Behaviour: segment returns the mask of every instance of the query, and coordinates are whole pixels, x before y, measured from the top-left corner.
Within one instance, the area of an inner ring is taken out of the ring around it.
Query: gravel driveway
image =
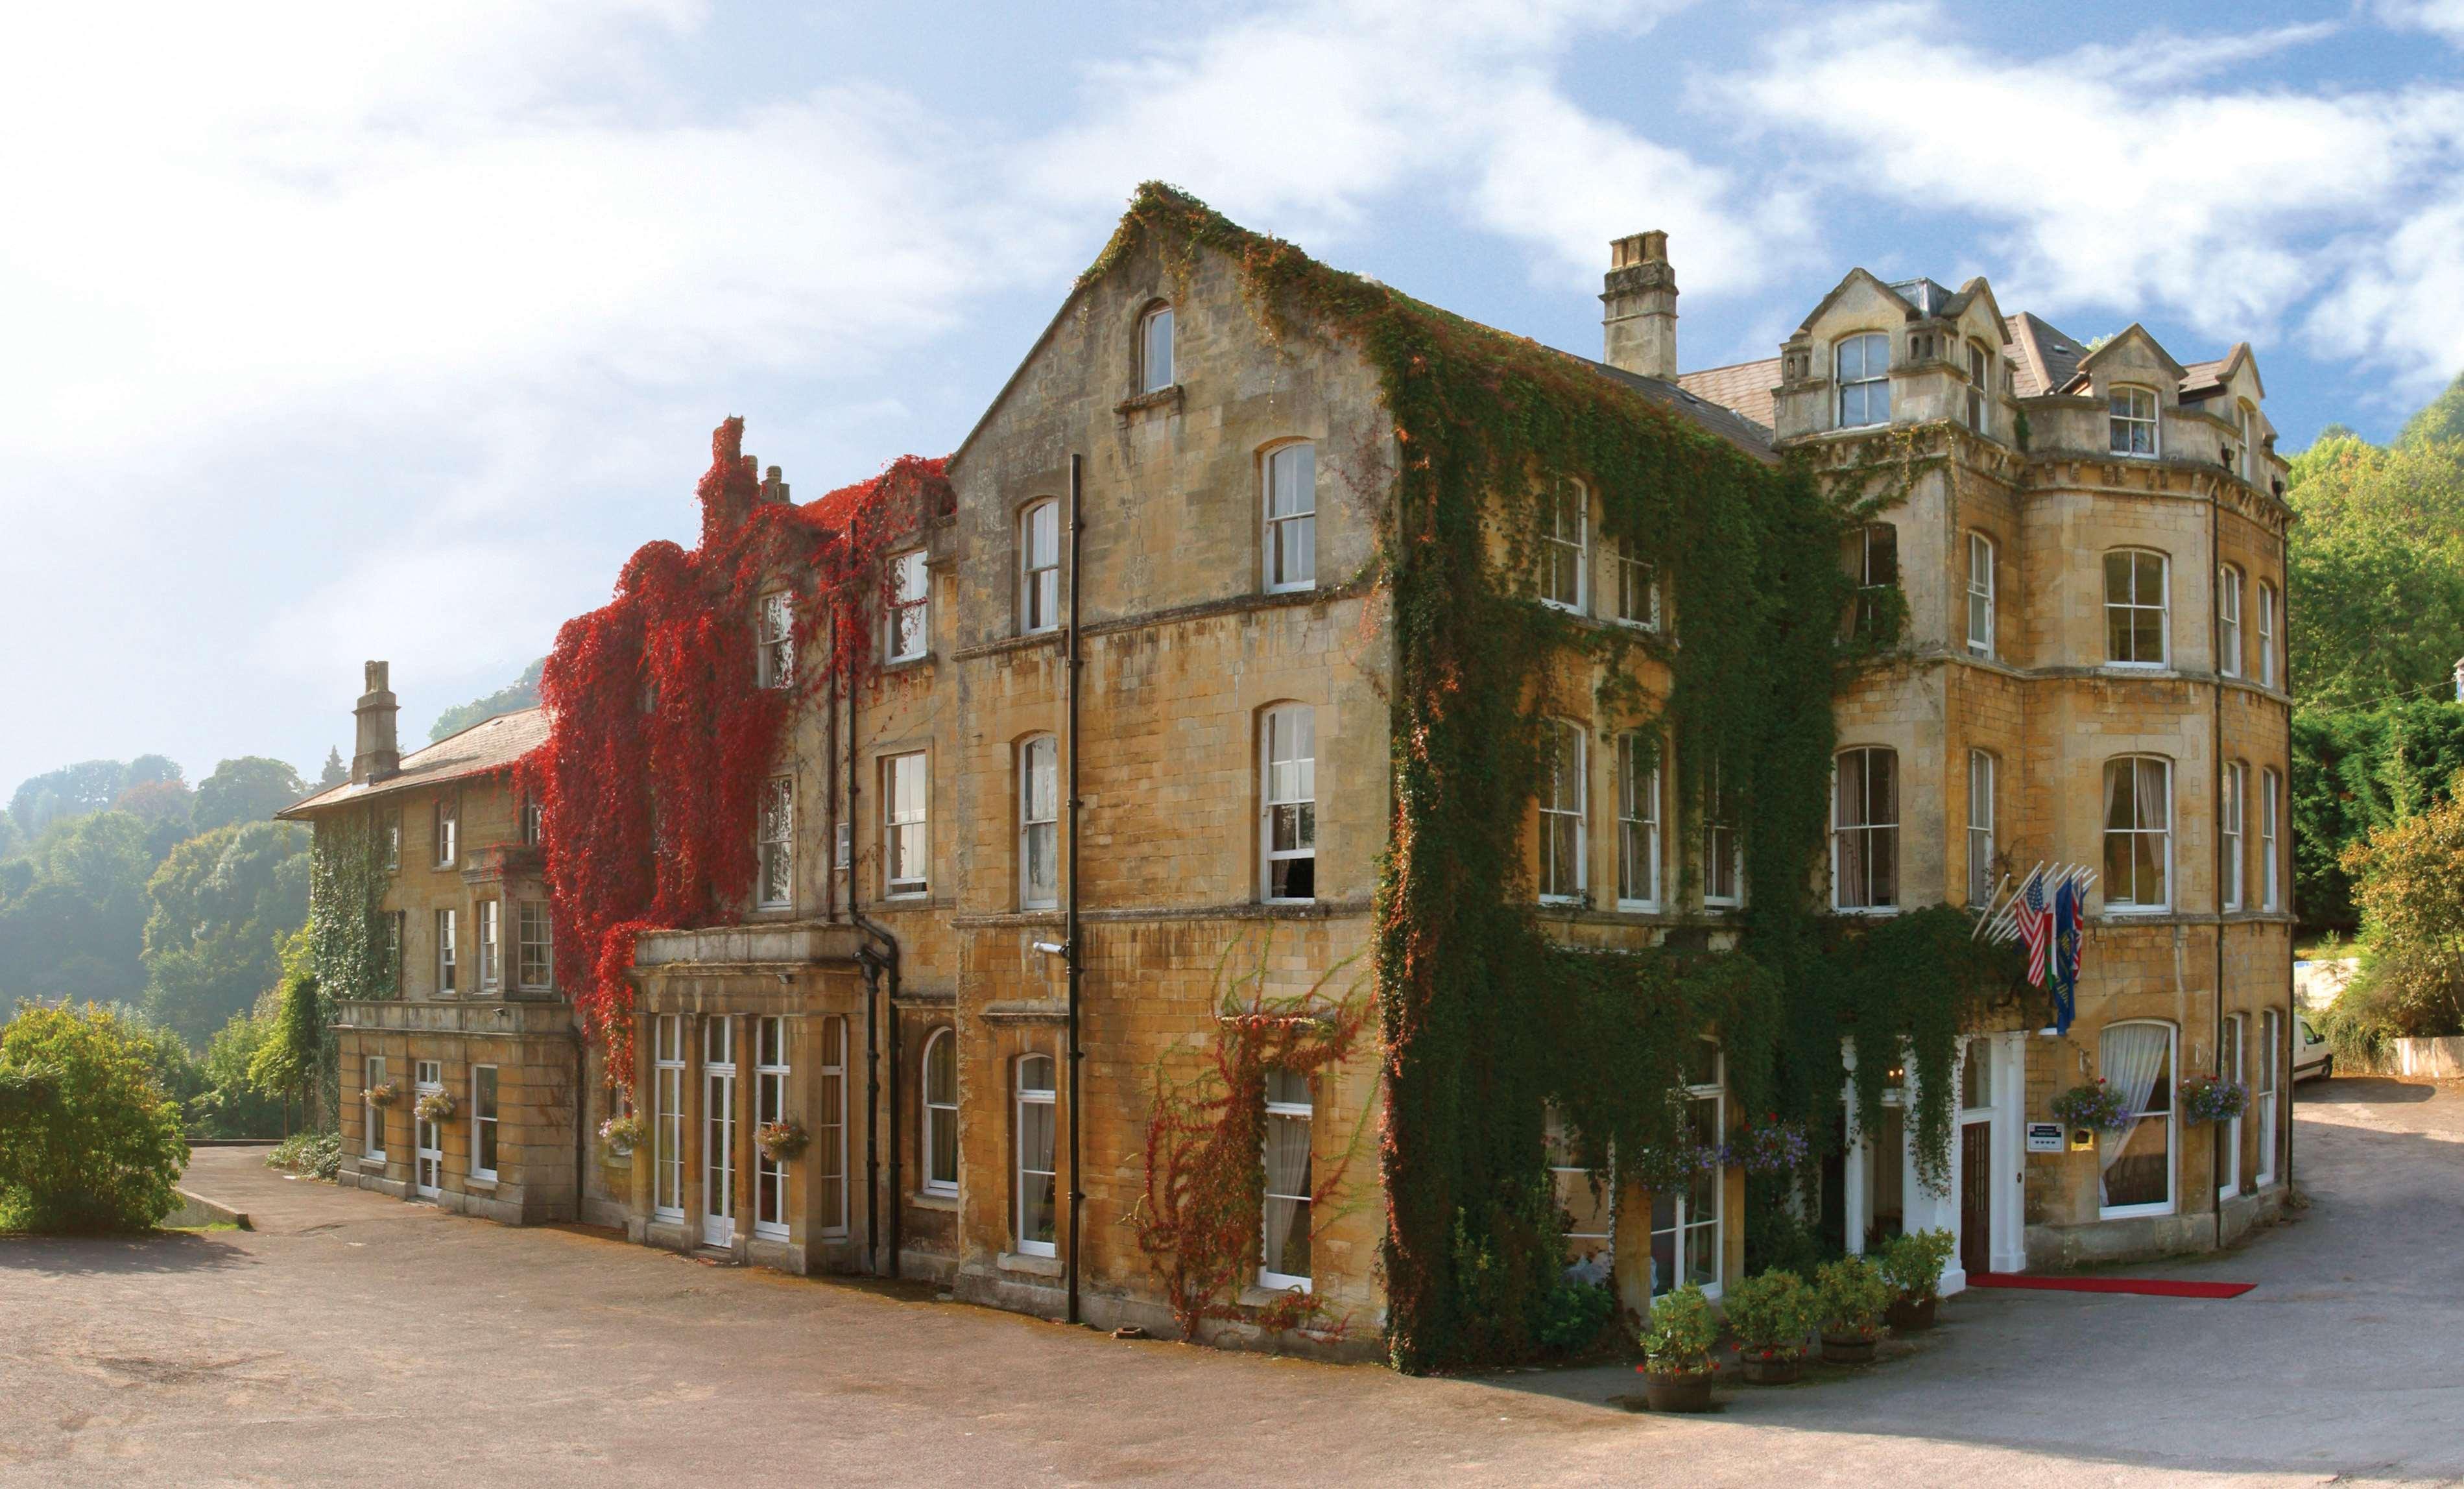
[[[2348,1078],[2303,1090],[2298,1133],[2307,1215],[2227,1255],[2147,1271],[2257,1281],[2259,1290],[2230,1303],[2039,1293],[1971,1293],[1944,1305],[1944,1324],[1914,1349],[1857,1376],[1791,1389],[1728,1390],[1719,1414],[1690,1419],[1632,1415],[1608,1403],[1636,1386],[1624,1369],[1557,1370],[1447,1381],[1104,1337],[891,1288],[711,1267],[575,1229],[517,1230],[267,1173],[249,1150],[201,1151],[189,1186],[252,1211],[261,1230],[119,1241],[0,1240],[0,1485],[345,1484],[491,1486],[930,1484],[970,1489],[1060,1482],[1738,1485],[2321,1483],[2330,1478],[2442,1481],[2464,1469],[2464,1090]]]

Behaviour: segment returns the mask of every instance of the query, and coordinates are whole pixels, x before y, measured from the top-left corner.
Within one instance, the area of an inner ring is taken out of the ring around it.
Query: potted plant
[[[382,1109],[389,1108],[397,1104],[401,1090],[396,1083],[388,1081],[367,1088],[364,1093],[364,1098],[368,1106]]]
[[[1940,1279],[1956,1245],[1951,1232],[1938,1229],[1907,1233],[1892,1238],[1881,1247],[1877,1258],[1878,1268],[1895,1294],[1884,1315],[1894,1334],[1931,1328],[1934,1323]]]
[[[790,1120],[759,1124],[755,1130],[754,1141],[762,1153],[774,1163],[781,1163],[794,1159],[805,1150],[809,1139],[802,1125]]]
[[[1641,1339],[1647,1360],[1636,1369],[1645,1375],[1645,1402],[1652,1411],[1701,1412],[1710,1408],[1710,1391],[1716,1366],[1711,1356],[1719,1336],[1719,1325],[1700,1286],[1690,1285],[1655,1299]]]
[[[2211,1075],[2200,1075],[2185,1080],[2180,1085],[2181,1108],[2184,1121],[2191,1125],[2229,1122],[2243,1115],[2247,1105],[2247,1089],[2241,1084]]]
[[[1820,1303],[1823,1359],[1845,1364],[1871,1363],[1885,1312],[1892,1299],[1892,1287],[1873,1262],[1862,1257],[1851,1256],[1823,1265],[1816,1272],[1815,1284]]]
[[[451,1119],[456,1109],[456,1104],[451,1094],[440,1088],[422,1093],[414,1104],[414,1112],[420,1121],[439,1125]]]
[[[647,1132],[641,1118],[637,1114],[626,1113],[606,1118],[600,1127],[600,1138],[615,1158],[629,1158],[636,1148],[646,1140]]]
[[[1743,1377],[1759,1384],[1787,1384],[1797,1380],[1808,1340],[1821,1321],[1821,1303],[1815,1290],[1793,1271],[1773,1270],[1733,1283],[1723,1297],[1727,1323],[1737,1337]]]

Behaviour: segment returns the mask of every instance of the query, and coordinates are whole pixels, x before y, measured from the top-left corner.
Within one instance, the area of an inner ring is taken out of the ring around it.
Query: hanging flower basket
[[[364,1098],[368,1106],[382,1109],[392,1107],[399,1102],[400,1090],[396,1083],[388,1081],[367,1088],[364,1093]]]
[[[638,1115],[628,1113],[608,1118],[603,1122],[599,1130],[601,1140],[614,1157],[628,1157],[647,1137],[645,1126]]]
[[[1757,1174],[1793,1173],[1803,1167],[1810,1153],[1810,1141],[1802,1124],[1781,1122],[1774,1118],[1746,1127],[1727,1147],[1727,1163]]]
[[[2123,1096],[2101,1077],[2094,1082],[2072,1087],[2056,1096],[2051,1105],[2052,1113],[2067,1127],[2081,1128],[2100,1132],[2114,1132],[2127,1129],[2135,1120],[2128,1110]]]
[[[454,1115],[456,1108],[455,1099],[449,1093],[441,1090],[431,1090],[421,1095],[414,1105],[414,1111],[419,1120],[433,1124],[448,1121]]]
[[[1684,1145],[1640,1150],[1629,1171],[1646,1190],[1665,1193],[1687,1189],[1696,1176],[1717,1174],[1726,1167],[1729,1157],[1724,1148],[1708,1145]]]
[[[789,1121],[759,1124],[755,1130],[754,1141],[762,1153],[773,1162],[786,1162],[800,1156],[806,1149],[810,1138],[800,1123]]]
[[[2243,1115],[2247,1106],[2248,1092],[2242,1084],[2209,1075],[2200,1075],[2185,1080],[2180,1086],[2181,1107],[2185,1120],[2191,1125],[2228,1122]]]

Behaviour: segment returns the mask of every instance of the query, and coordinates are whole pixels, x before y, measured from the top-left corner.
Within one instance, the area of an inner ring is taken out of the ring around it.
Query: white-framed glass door
[[[443,1160],[441,1124],[416,1115],[415,1111],[414,1191],[420,1197],[429,1198],[440,1197]],[[418,1061],[415,1064],[415,1098],[442,1091],[441,1062]]]
[[[735,1019],[724,1015],[708,1017],[703,1023],[704,1043],[702,1074],[704,1127],[703,1183],[701,1239],[707,1245],[724,1246],[734,1242],[737,1201],[737,1084]]]
[[[1021,1058],[1017,1066],[1016,1116],[1017,1166],[1017,1207],[1015,1244],[1021,1254],[1046,1257],[1056,1255],[1057,1185],[1054,1062],[1050,1056],[1032,1054]]]
[[[1716,1300],[1723,1288],[1725,1170],[1693,1172],[1683,1190],[1651,1192],[1650,1292],[1655,1299],[1690,1283]],[[1680,1135],[1683,1144],[1719,1150],[1726,1142],[1724,1058],[1717,1045],[1704,1040],[1697,1048],[1684,1091],[1685,1132]]]
[[[2217,1176],[2219,1201],[2235,1196],[2239,1193],[2242,1119],[2237,1116],[2216,1125],[2218,1141]],[[2218,1079],[2238,1084],[2244,1082],[2246,1073],[2243,1053],[2244,1018],[2238,1014],[2227,1016],[2219,1028]]]
[[[653,1214],[661,1219],[679,1222],[685,1218],[684,1173],[686,1064],[681,1015],[656,1015],[653,1025]]]
[[[2253,1099],[2257,1113],[2258,1132],[2255,1183],[2260,1189],[2271,1185],[2276,1180],[2278,1124],[2278,1063],[2282,1057],[2281,1015],[2272,1008],[2261,1013],[2256,1080]]]
[[[756,1122],[762,1125],[783,1123],[788,1117],[787,1090],[789,1064],[787,1019],[771,1016],[756,1019]],[[788,1164],[757,1150],[755,1235],[768,1238],[784,1239],[790,1236],[790,1202]]]

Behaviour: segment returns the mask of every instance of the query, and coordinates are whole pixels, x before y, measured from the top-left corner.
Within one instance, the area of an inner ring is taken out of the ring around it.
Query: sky
[[[911,452],[950,451],[1032,343],[1142,179],[1173,181],[1245,224],[1475,318],[1595,356],[1608,240],[1652,227],[1670,232],[1685,369],[1767,356],[1847,271],[1992,281],[1998,300],[2088,338],[2142,321],[2184,362],[2253,342],[2285,451],[2337,421],[2381,439],[2464,366],[2464,0],[2142,7],[1562,0],[1345,0],[1326,5],[727,5],[689,0],[432,0],[417,8],[267,3],[41,6],[11,14],[0,70],[0,787],[76,759],[167,753],[198,778],[228,755],[273,754],[313,777],[331,745],[347,750],[363,659],[388,658],[408,743],[444,709],[508,683],[649,539],[691,537],[712,426],[742,414],[749,449],[808,498]]]

